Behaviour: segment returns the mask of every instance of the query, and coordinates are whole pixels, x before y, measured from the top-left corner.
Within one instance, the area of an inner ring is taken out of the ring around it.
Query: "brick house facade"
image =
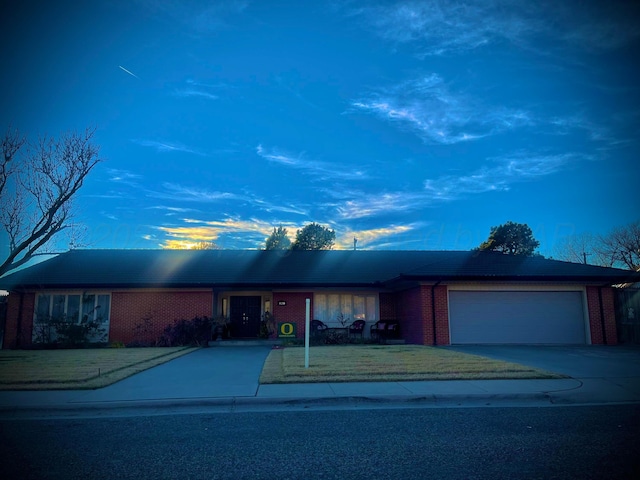
[[[507,329],[519,322],[537,322],[525,317],[537,298],[551,302],[548,313],[562,323],[564,316],[572,316],[571,325],[558,330],[560,336],[568,329],[577,343],[613,345],[617,343],[613,288],[602,280],[615,284],[619,278],[634,278],[638,275],[630,272],[535,259],[531,270],[547,268],[542,275],[519,278],[510,269],[498,283],[492,262],[473,265],[475,277],[471,278],[442,269],[434,275],[410,268],[433,259],[427,251],[396,255],[392,252],[309,252],[305,254],[274,257],[266,252],[196,254],[201,256],[202,269],[188,269],[173,276],[153,272],[137,281],[125,267],[149,253],[124,254],[131,262],[114,261],[108,250],[97,254],[71,252],[60,256],[58,262],[49,261],[0,280],[0,287],[10,291],[2,344],[3,348],[30,348],[36,338],[34,324],[40,317],[60,313],[80,319],[95,310],[83,305],[102,309],[108,342],[156,341],[166,326],[179,319],[224,315],[239,322],[271,312],[276,322],[294,324],[297,338],[304,338],[306,298],[311,300],[311,316],[337,327],[336,313],[341,313],[353,320],[359,318],[366,321],[365,337],[376,320],[399,322],[401,337],[408,343],[426,345],[444,345],[473,342],[474,318],[464,317],[468,309],[482,308],[488,325],[495,329]],[[84,270],[60,276],[66,265],[82,263],[89,260],[96,271],[100,271],[100,261],[104,262],[104,269],[115,268],[114,272],[106,271],[104,276],[88,277]],[[505,261],[504,256],[472,256],[464,251],[465,266],[472,261]],[[492,299],[497,291],[501,302],[525,298],[510,309]],[[257,338],[260,332],[256,327],[240,330],[244,338]],[[526,343],[527,337],[504,337],[496,330],[496,338],[510,338],[505,343]],[[452,252],[436,258],[459,260],[463,252]],[[154,252],[157,258],[172,257],[172,267],[175,272],[175,254]],[[481,267],[490,270],[488,278],[475,274]],[[163,265],[147,260],[131,268],[141,270],[143,264]],[[153,277],[164,278],[162,285],[153,285]],[[253,300],[253,308],[245,301],[237,302],[240,297]],[[239,271],[252,273],[238,281]],[[65,262],[65,255],[75,254],[72,262]],[[555,329],[553,322],[547,322],[545,328]],[[183,252],[178,258],[192,258]],[[248,257],[247,265],[238,265]],[[400,273],[406,268],[412,275]],[[377,260],[383,265],[375,270]]]

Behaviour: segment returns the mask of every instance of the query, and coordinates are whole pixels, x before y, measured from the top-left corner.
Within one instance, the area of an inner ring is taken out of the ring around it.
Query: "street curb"
[[[136,410],[152,411],[166,409],[195,409],[202,408],[223,409],[229,411],[247,411],[268,407],[276,407],[296,409],[317,408],[329,408],[338,406],[371,408],[391,406],[412,408],[417,407],[494,406],[511,404],[534,403],[541,406],[613,405],[618,404],[637,404],[638,401],[628,399],[607,401],[602,399],[587,400],[555,392],[453,394],[422,394],[400,395],[396,394],[364,395],[343,395],[280,397],[241,396],[235,397],[211,397],[132,400],[57,403],[33,405],[0,405],[0,418],[6,418],[15,415],[23,416],[89,414],[103,412],[115,413]]]
[[[409,405],[430,404],[437,405],[443,403],[467,402],[512,401],[550,401],[549,395],[543,393],[527,394],[461,394],[405,395],[383,395],[304,397],[224,397],[154,400],[145,400],[102,402],[52,404],[48,405],[32,405],[0,406],[0,416],[8,413],[49,412],[86,412],[102,410],[143,409],[184,407],[235,407],[290,406],[294,407],[346,405],[366,405],[370,406],[392,404],[404,404]]]

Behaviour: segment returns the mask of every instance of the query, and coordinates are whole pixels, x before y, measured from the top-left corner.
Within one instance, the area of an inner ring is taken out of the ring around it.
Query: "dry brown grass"
[[[182,355],[192,352],[196,348],[180,347],[171,348],[115,348],[56,350],[8,350],[0,351],[0,390],[38,390],[61,389],[90,389],[99,388],[116,382],[136,373],[166,362]]]
[[[358,346],[333,346],[311,347],[310,352],[310,365],[308,369],[304,369],[304,348],[297,347],[273,350],[266,360],[260,379],[260,383],[352,382],[438,380],[481,379],[521,379],[564,378],[560,375],[525,366],[439,348],[414,345],[362,345]]]

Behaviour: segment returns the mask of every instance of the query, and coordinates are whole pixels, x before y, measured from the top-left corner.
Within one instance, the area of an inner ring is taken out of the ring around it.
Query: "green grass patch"
[[[0,351],[0,390],[30,390],[93,389],[103,387],[150,368],[196,350],[190,347],[172,347],[168,348],[110,348],[54,350],[8,350]]]
[[[360,345],[356,346],[330,346],[314,347],[310,349],[309,369],[304,368],[304,348],[294,347],[276,350],[272,350],[265,363],[260,379],[261,384],[290,383],[403,381],[435,380],[486,379],[535,379],[566,378],[565,376],[527,366],[439,348],[415,345]]]

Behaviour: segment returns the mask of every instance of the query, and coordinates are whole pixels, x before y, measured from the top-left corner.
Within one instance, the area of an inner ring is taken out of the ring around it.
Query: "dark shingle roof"
[[[268,286],[276,287],[331,286],[376,286],[404,281],[503,280],[515,280],[602,283],[610,284],[639,281],[640,274],[630,271],[563,262],[536,257],[511,256],[493,252],[455,251],[271,251],[247,250],[74,250],[0,279],[0,288],[11,290],[17,288],[62,288],[155,287]]]

